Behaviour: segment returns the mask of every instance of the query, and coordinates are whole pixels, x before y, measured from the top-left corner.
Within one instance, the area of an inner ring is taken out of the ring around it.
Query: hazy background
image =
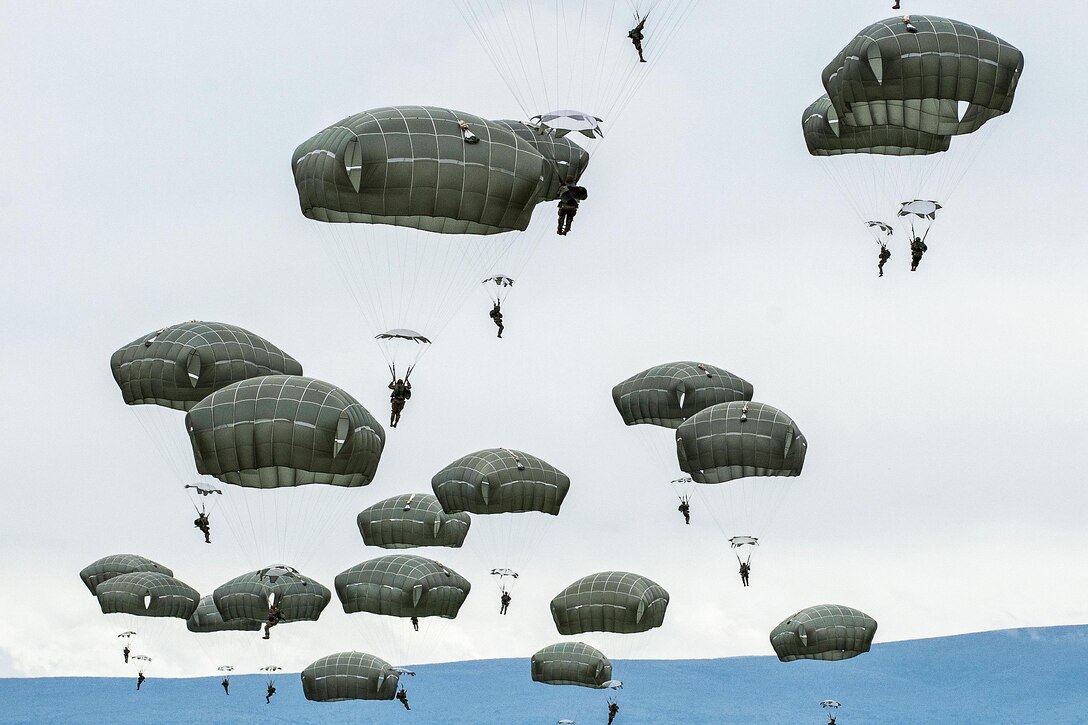
[[[1084,190],[1086,93],[1076,64],[1087,14],[1082,5],[969,1],[906,5],[980,25],[1022,49],[1027,61],[1012,113],[992,122],[995,130],[928,239],[930,251],[914,275],[902,246],[879,280],[875,253],[845,201],[804,148],[800,112],[821,93],[820,70],[860,28],[890,14],[889,2],[701,3],[625,112],[584,180],[591,192],[569,237],[546,237],[505,306],[507,333],[496,341],[483,290],[455,317],[413,377],[417,392],[388,442],[374,484],[355,493],[303,572],[331,586],[336,572],[385,552],[362,546],[353,517],[364,506],[403,491],[427,491],[432,473],[469,451],[500,445],[538,454],[571,476],[571,492],[503,619],[485,571],[502,557],[464,551],[431,552],[477,585],[460,614],[438,637],[413,645],[412,662],[524,656],[558,639],[546,603],[581,575],[605,569],[636,570],[672,593],[666,624],[615,655],[666,658],[767,654],[769,629],[801,607],[832,601],[860,608],[879,620],[878,642],[997,628],[1083,623],[1088,592],[1083,516],[1088,499],[1079,468],[1086,428]],[[377,3],[2,3],[0,34],[0,316],[3,332],[5,507],[0,546],[6,584],[0,592],[0,675],[124,675],[114,619],[103,616],[76,573],[104,554],[133,551],[162,562],[203,593],[253,567],[228,538],[203,545],[187,499],[120,396],[107,365],[112,351],[143,334],[190,318],[235,323],[267,338],[302,362],[308,374],[345,387],[382,421],[388,409],[384,361],[353,315],[354,305],[300,213],[288,162],[296,144],[351,113],[396,103],[447,106],[492,118],[518,116],[517,108],[453,5]],[[694,525],[685,528],[668,481],[671,463],[654,463],[635,430],[624,427],[609,398],[612,385],[653,364],[685,359],[713,362],[753,382],[757,399],[789,412],[809,440],[808,460],[764,536],[749,589],[741,589],[726,538],[694,505]],[[279,665],[295,670],[331,651],[368,648],[365,631],[334,599],[318,623],[278,627]],[[208,674],[219,663],[172,621],[161,628],[155,675]]]

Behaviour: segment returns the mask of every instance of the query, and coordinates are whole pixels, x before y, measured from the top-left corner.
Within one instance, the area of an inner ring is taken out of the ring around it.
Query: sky
[[[609,129],[583,180],[590,194],[569,237],[542,236],[504,307],[506,333],[497,341],[482,288],[452,318],[414,375],[415,395],[387,444],[374,483],[350,494],[329,524],[302,533],[313,543],[303,572],[331,586],[335,573],[385,552],[362,545],[353,517],[368,504],[404,491],[429,491],[430,476],[461,455],[489,446],[535,453],[569,474],[573,485],[559,517],[543,523],[508,616],[500,620],[488,568],[502,565],[503,548],[431,552],[475,584],[459,618],[410,643],[399,628],[382,641],[334,600],[317,623],[278,628],[276,658],[295,670],[329,652],[385,644],[406,663],[525,656],[558,639],[546,603],[575,578],[608,568],[643,573],[671,592],[665,625],[632,641],[593,641],[619,657],[698,658],[769,654],[768,632],[795,610],[821,603],[853,605],[879,620],[878,642],[1002,628],[1084,623],[1088,590],[1082,513],[1088,501],[1077,471],[1088,391],[1083,375],[1086,248],[1081,227],[1086,105],[1072,58],[1088,13],[1078,4],[904,1],[910,13],[932,12],[982,26],[1024,51],[1025,69],[1011,114],[997,119],[927,240],[930,250],[913,275],[902,244],[879,280],[875,249],[844,196],[803,146],[800,112],[822,93],[820,71],[859,29],[890,14],[886,2],[843,0],[833,3],[700,3]],[[0,593],[0,676],[126,674],[116,650],[117,621],[103,615],[78,578],[80,568],[106,554],[132,552],[160,561],[201,592],[268,562],[218,529],[213,547],[203,545],[178,477],[119,394],[107,364],[112,351],[153,330],[194,318],[252,329],[301,361],[307,374],[342,386],[382,421],[387,410],[387,371],[350,293],[299,206],[288,163],[295,147],[321,129],[364,109],[400,104],[441,105],[492,119],[524,115],[455,6],[429,1],[410,14],[389,3],[4,3],[0,42],[0,145],[8,172],[0,178],[0,309],[7,394],[1,423],[8,513],[0,538],[8,583]],[[648,366],[676,360],[704,360],[753,382],[756,399],[787,411],[810,442],[803,475],[768,483],[785,488],[753,561],[753,586],[742,590],[725,532],[709,520],[713,503],[696,499],[690,528],[675,510],[673,449],[623,425],[609,397],[612,386]],[[157,675],[206,675],[229,654],[197,647],[176,623],[155,623]],[[542,204],[534,221],[550,225],[555,208]]]

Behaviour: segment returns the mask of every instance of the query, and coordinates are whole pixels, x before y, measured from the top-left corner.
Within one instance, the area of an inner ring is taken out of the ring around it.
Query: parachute
[[[570,141],[550,138],[537,141],[532,130],[450,109],[422,106],[401,106],[372,109],[349,117],[315,135],[294,150],[292,169],[303,215],[320,223],[321,234],[329,243],[331,261],[356,300],[372,335],[405,328],[428,340],[435,340],[473,287],[520,238],[539,202],[555,199],[566,175],[580,176],[589,158]],[[393,367],[392,346],[382,347],[388,366]],[[467,144],[466,129],[479,141]]]
[[[840,605],[818,605],[801,610],[788,618],[773,629],[770,635],[770,642],[780,660],[786,662],[799,659],[836,660],[848,659],[869,651],[877,628],[877,621],[861,611]]]
[[[481,559],[480,564],[488,570],[503,568],[525,572],[548,528],[548,519],[540,514],[557,517],[570,486],[570,480],[564,473],[538,457],[510,448],[492,448],[478,451],[462,457],[432,476],[432,490],[447,513],[466,512],[484,515],[474,521],[473,536],[467,548]],[[511,582],[499,576],[497,584],[506,593]]]
[[[141,571],[118,575],[100,583],[95,590],[103,614],[119,613],[143,617],[167,617],[188,619],[198,606],[200,595],[196,590],[170,575],[158,572]]]
[[[470,515],[463,513],[446,514],[437,498],[429,494],[401,494],[376,503],[360,512],[357,517],[357,524],[365,545],[391,549],[431,546],[461,547],[471,525]]]
[[[367,612],[379,615],[398,617],[443,617],[449,619],[455,618],[471,588],[469,581],[439,562],[413,555],[395,554],[365,561],[338,574],[335,580],[335,588],[346,613]]]
[[[493,303],[501,305],[506,299],[515,281],[513,278],[503,274],[497,274],[489,277],[482,282],[489,296]]]
[[[393,700],[398,688],[399,674],[388,662],[367,653],[352,651],[327,655],[310,664],[300,672],[305,699],[322,702],[333,702],[345,700]]]
[[[1022,52],[993,34],[959,21],[934,16],[910,15],[917,32],[910,32],[902,18],[890,18],[863,29],[826,67],[821,76],[827,93],[807,108],[801,120],[809,153],[830,158],[822,165],[850,199],[858,216],[863,220],[890,213],[894,205],[924,192],[944,201],[952,193],[983,144],[977,139],[952,143],[952,136],[976,133],[990,120],[1010,111],[1024,63]]]
[[[247,573],[235,578],[216,588],[212,595],[215,607],[224,621],[229,623],[237,619],[264,622],[268,617],[270,606],[277,606],[282,616],[281,622],[316,621],[331,599],[331,592],[325,586],[287,566],[274,566]]]
[[[612,392],[613,400],[626,425],[648,424],[675,429],[685,420],[703,409],[715,404],[737,401],[751,401],[753,393],[753,385],[721,368],[693,361],[681,361],[654,366],[633,376],[613,387]]]
[[[1024,62],[1021,51],[989,32],[962,22],[940,17],[911,14],[910,19],[918,32],[910,33],[902,19],[897,17],[875,23],[860,31],[823,71],[822,80],[838,116],[847,125],[859,127],[890,124],[938,135],[971,134],[989,120],[1010,110]]]
[[[669,600],[668,591],[646,577],[628,572],[606,571],[586,576],[572,583],[551,600],[550,607],[553,619],[560,634],[573,635],[588,632],[608,632],[624,634],[644,632],[662,625]]]
[[[714,405],[694,415],[678,427],[676,435],[678,459],[682,470],[690,474],[697,483],[721,483],[748,476],[796,476],[801,473],[808,443],[791,418],[772,406],[754,402],[733,402]]]
[[[837,709],[842,707],[840,702],[833,700],[829,699],[823,701],[820,703],[823,708],[832,708]]]
[[[369,484],[375,474],[385,442],[385,432],[373,416],[346,391],[323,381],[297,376],[269,376],[237,382],[210,395],[190,410],[185,419],[197,471],[231,484],[218,508],[238,544],[249,554],[251,567],[272,560],[306,560],[332,519],[348,505],[352,489]]]
[[[349,487],[366,485],[373,479],[385,440],[384,430],[362,405],[342,389],[315,379],[296,376],[268,376],[233,384],[212,394],[191,409],[185,418],[198,471],[241,487],[275,488],[317,483]]]
[[[121,575],[142,572],[152,572],[162,574],[168,577],[173,577],[173,571],[166,567],[143,556],[131,554],[114,554],[99,559],[83,568],[80,572],[80,577],[92,595],[96,595],[98,586],[104,582]]]
[[[212,595],[205,595],[199,602],[197,607],[186,623],[186,627],[190,632],[199,633],[210,633],[232,631],[257,631],[261,629],[264,617],[260,620],[238,618],[226,620],[221,616],[216,606]]]
[[[533,681],[553,685],[573,685],[601,689],[612,686],[612,665],[609,659],[597,649],[582,642],[562,642],[542,648],[531,657],[531,676]]]
[[[232,383],[251,378],[275,374],[302,375],[302,367],[296,360],[266,340],[242,328],[222,323],[192,321],[168,327],[141,337],[118,350],[111,356],[111,369],[127,405],[154,404],[176,410],[188,411],[198,402],[212,393]]]
[[[491,448],[466,455],[450,464],[432,478],[432,488],[443,509],[450,513],[465,511],[477,514],[490,514],[536,512],[557,515],[569,488],[570,480],[565,474],[543,460],[520,451],[503,448]]]

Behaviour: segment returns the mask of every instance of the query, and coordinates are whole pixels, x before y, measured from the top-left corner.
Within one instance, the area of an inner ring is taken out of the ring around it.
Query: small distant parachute
[[[898,211],[897,215],[901,217],[907,217],[911,216],[931,220],[935,219],[937,211],[942,208],[940,203],[930,200],[914,200],[907,202],[902,202],[902,208]]]
[[[267,489],[318,483],[349,487],[368,485],[373,478],[385,443],[385,431],[367,410],[345,391],[328,383],[307,377],[274,375],[235,383],[213,393],[192,408],[186,415],[186,423],[198,472],[238,486]]]
[[[753,546],[758,545],[758,537],[744,536],[734,536],[729,539],[729,541],[731,548],[739,548],[745,546]]]
[[[669,592],[648,578],[634,573],[618,571],[605,571],[586,576],[572,583],[551,600],[550,607],[558,632],[564,635],[573,635],[588,632],[609,632],[625,634],[644,632],[662,625],[669,600]]]
[[[832,708],[836,709],[841,708],[841,704],[837,701],[828,699],[821,702],[821,706],[825,708]]]
[[[222,495],[222,491],[220,489],[213,487],[203,487],[191,484],[183,486],[186,489],[193,489],[195,494],[201,496],[206,497],[214,494],[217,495]]]
[[[96,593],[103,614],[120,613],[143,617],[169,617],[188,619],[198,606],[201,597],[197,591],[183,582],[167,574],[156,572],[133,572],[113,577],[98,585]]]
[[[199,633],[208,633],[230,631],[256,631],[261,629],[263,621],[239,618],[224,620],[215,605],[212,594],[202,597],[196,609],[186,622],[186,627],[190,632]]]
[[[168,327],[141,337],[116,351],[111,358],[111,370],[125,400],[128,405],[151,404],[186,411],[210,394],[232,383],[255,377],[278,374],[302,375],[302,367],[296,360],[266,340],[243,328],[216,322],[191,321]]]
[[[888,236],[892,235],[894,231],[892,227],[886,223],[879,221],[865,221],[866,226]]]
[[[600,126],[603,119],[581,111],[573,110],[557,110],[537,115],[530,119],[529,124],[550,132],[557,138],[561,138],[571,132],[577,132],[588,138],[603,138],[603,131]]]
[[[690,474],[697,483],[721,483],[748,476],[797,476],[802,472],[808,442],[790,417],[772,406],[755,402],[732,402],[714,405],[694,415],[679,426],[676,435],[678,459],[681,469]]]
[[[395,549],[432,546],[461,547],[470,529],[471,519],[467,513],[446,513],[436,497],[430,494],[413,494],[395,496],[376,503],[360,512],[357,517],[358,527],[365,545],[390,549]]]
[[[471,584],[463,577],[439,562],[414,555],[396,554],[365,561],[338,574],[335,580],[335,589],[346,613],[367,612],[379,615],[399,617],[440,617],[451,619],[456,617],[460,608],[471,589]]]
[[[398,363],[402,371],[401,377],[407,378],[430,346],[431,340],[422,334],[413,330],[405,328],[395,328],[374,335],[392,373],[396,377]]]
[[[612,680],[612,664],[606,656],[594,647],[581,642],[561,642],[543,648],[531,656],[531,676],[533,681],[553,685],[571,685],[601,689],[609,687]]]
[[[801,610],[785,620],[772,630],[770,637],[771,644],[780,661],[787,662],[799,659],[832,660],[848,659],[869,651],[877,628],[877,622],[870,616],[856,609],[839,605],[818,605]]]
[[[282,667],[275,665],[270,665],[259,668],[259,671],[266,672],[273,672],[282,671]]]
[[[130,639],[131,637],[136,635],[137,633],[134,631],[129,630],[121,633],[116,636],[119,638]]]
[[[212,595],[215,607],[224,621],[229,622],[236,619],[266,621],[271,606],[275,604],[282,616],[282,622],[303,621],[316,621],[331,599],[331,593],[329,589],[312,579],[287,566],[275,566],[247,573],[235,578],[216,588]]]
[[[398,688],[399,674],[388,662],[372,655],[360,652],[351,651],[328,655],[315,661],[302,670],[301,677],[304,694],[307,700],[323,702],[333,702],[345,700],[393,700]]]
[[[752,400],[753,385],[723,369],[708,364],[691,361],[679,361],[655,366],[636,374],[613,387],[612,392],[613,400],[626,425],[648,424],[674,429],[694,414],[712,405],[729,402]]]
[[[104,582],[119,575],[141,572],[156,572],[172,578],[174,572],[166,567],[143,556],[131,554],[115,554],[98,559],[81,570],[80,576],[92,595],[96,594],[97,587]]]
[[[226,665],[217,667],[217,671],[227,673],[234,671],[234,667],[229,665]]]
[[[139,654],[133,654],[135,655],[130,655],[130,659],[143,662],[150,662],[153,660],[150,656]]]
[[[489,296],[493,302],[501,305],[506,299],[515,281],[513,278],[502,274],[497,274],[483,280],[483,284]]]
[[[523,452],[504,448],[494,448],[483,450],[464,456],[445,467],[432,478],[432,488],[444,510],[451,513],[464,511],[475,514],[489,514],[539,512],[557,516],[570,485],[570,479],[555,467],[539,458]]]

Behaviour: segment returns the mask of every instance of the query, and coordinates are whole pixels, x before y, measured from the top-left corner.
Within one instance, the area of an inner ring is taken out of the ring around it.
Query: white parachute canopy
[[[398,368],[402,371],[401,376],[407,378],[421,358],[430,347],[431,343],[430,339],[417,331],[405,328],[394,328],[378,334],[375,337],[390,370],[396,378]]]
[[[825,708],[832,708],[837,709],[841,707],[841,703],[834,700],[829,699],[821,702],[821,706]]]
[[[603,138],[603,131],[600,126],[603,119],[581,111],[573,110],[557,110],[537,115],[530,119],[529,124],[542,130],[546,129],[552,132],[555,137],[561,138],[571,132],[577,132],[591,139],[598,138]]]

